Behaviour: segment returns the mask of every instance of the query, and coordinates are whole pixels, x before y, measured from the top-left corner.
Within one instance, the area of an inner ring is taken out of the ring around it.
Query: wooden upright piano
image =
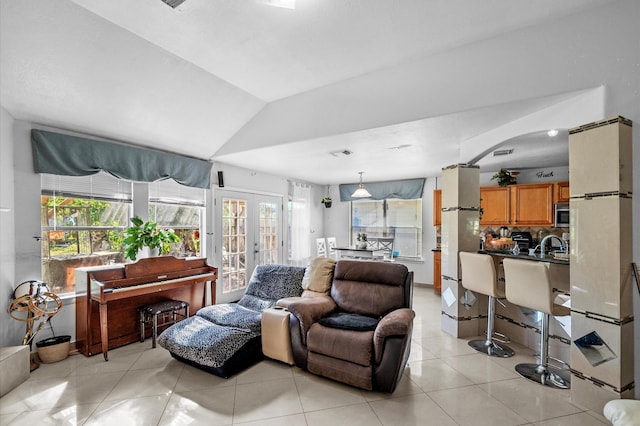
[[[170,256],[141,259],[135,263],[81,268],[76,268],[76,345],[79,351],[85,355],[90,356],[101,352],[108,361],[108,350],[140,340],[139,316],[137,310],[139,306],[150,304],[169,299],[174,299],[189,302],[191,314],[206,305],[206,283],[210,283],[211,302],[215,305],[215,287],[217,276],[217,268],[208,265],[205,258],[193,258],[183,259]]]

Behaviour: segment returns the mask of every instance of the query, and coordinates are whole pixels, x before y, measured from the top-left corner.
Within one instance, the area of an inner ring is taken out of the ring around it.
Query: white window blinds
[[[95,199],[115,200],[129,202],[132,200],[132,184],[130,181],[119,179],[101,171],[100,173],[88,176],[67,176],[47,174],[41,174],[41,188],[43,194],[61,196],[80,196]]]

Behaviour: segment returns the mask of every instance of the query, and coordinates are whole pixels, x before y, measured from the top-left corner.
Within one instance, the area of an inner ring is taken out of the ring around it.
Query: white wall
[[[7,135],[12,144],[13,154],[10,158],[13,162],[14,186],[14,217],[15,231],[14,258],[9,260],[2,259],[2,270],[6,267],[13,267],[15,272],[12,286],[23,281],[34,279],[41,279],[41,243],[35,237],[39,238],[41,234],[40,223],[40,175],[33,172],[30,132],[33,127],[48,129],[43,126],[36,126],[20,120],[15,120]],[[52,318],[51,322],[56,335],[71,335],[75,340],[75,298],[68,298],[63,300],[63,307],[57,315]],[[20,344],[24,335],[24,323],[18,323],[18,339],[14,331],[7,336],[3,320],[2,334],[0,342],[1,346]],[[46,327],[33,340],[38,341],[53,335],[51,329]],[[3,141],[6,136],[4,123],[2,129]],[[5,288],[3,283],[3,293]]]
[[[7,205],[11,212],[0,214],[2,236],[1,240],[2,254],[0,258],[0,292],[2,299],[0,303],[1,315],[7,315],[1,320],[0,337],[0,347],[20,344],[25,333],[25,323],[10,319],[6,311],[7,306],[11,299],[11,291],[21,282],[34,279],[41,279],[41,244],[35,237],[40,237],[40,176],[33,172],[33,164],[31,152],[30,131],[34,126],[30,123],[13,119],[5,110],[1,108],[0,125],[0,142],[2,171],[1,182],[2,195],[1,208]],[[75,300],[70,298],[63,301],[63,307],[57,315],[52,318],[51,322],[56,335],[70,335],[75,339]],[[38,341],[53,335],[51,329],[46,326],[33,340]]]
[[[559,167],[550,167],[537,169],[530,169],[522,170],[517,177],[517,184],[537,183],[554,182],[569,181],[569,166],[561,166]],[[480,172],[480,186],[498,186],[497,180],[490,180],[496,172],[486,173]]]
[[[0,330],[0,346],[15,345],[20,344],[25,331],[24,324],[10,319],[7,313],[7,309],[11,300],[12,291],[16,284],[15,275],[15,248],[14,219],[15,212],[14,203],[13,132],[14,119],[4,108],[0,108],[0,246],[0,313],[2,326]]]

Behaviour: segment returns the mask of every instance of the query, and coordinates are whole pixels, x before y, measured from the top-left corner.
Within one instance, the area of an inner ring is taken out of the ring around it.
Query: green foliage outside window
[[[48,257],[70,256],[81,254],[90,254],[96,252],[120,252],[122,242],[124,238],[123,232],[128,214],[129,204],[116,201],[111,202],[84,198],[42,195],[42,214],[43,236],[45,243],[43,247],[43,256]]]

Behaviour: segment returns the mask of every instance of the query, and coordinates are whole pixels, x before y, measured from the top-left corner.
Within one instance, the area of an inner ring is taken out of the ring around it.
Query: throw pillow
[[[359,331],[374,331],[379,321],[378,319],[356,314],[338,312],[322,318],[318,322],[322,325],[327,327]]]
[[[314,259],[311,265],[311,270],[309,276],[309,283],[306,289],[321,293],[328,293],[331,287],[336,260],[329,258],[324,258],[320,257],[315,259]]]
[[[309,285],[312,268],[312,264],[310,264],[306,266],[304,274],[301,285],[304,291],[307,289]]]

